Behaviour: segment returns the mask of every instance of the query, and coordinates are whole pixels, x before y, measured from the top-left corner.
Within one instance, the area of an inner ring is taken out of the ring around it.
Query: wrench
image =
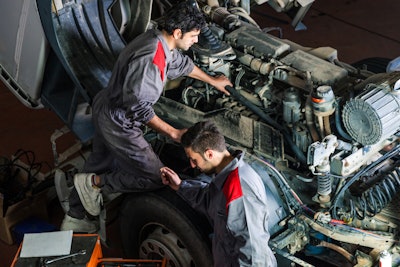
[[[57,261],[72,257],[79,255],[83,255],[86,254],[86,250],[83,249],[75,253],[69,255],[63,256],[56,258],[48,260],[45,260],[44,263],[45,265],[50,264]]]

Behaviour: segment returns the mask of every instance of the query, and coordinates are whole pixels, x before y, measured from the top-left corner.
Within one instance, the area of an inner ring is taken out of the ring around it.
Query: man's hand
[[[186,128],[182,129],[177,129],[165,122],[160,118],[156,115],[154,115],[154,117],[147,123],[147,127],[148,126],[157,132],[169,137],[170,138],[174,141],[180,143],[182,135],[188,130]]]
[[[209,75],[203,71],[198,67],[195,65],[192,71],[188,76],[202,81],[207,83],[213,86],[218,90],[222,92],[227,95],[231,95],[230,94],[225,88],[225,86],[230,85],[228,86],[233,86],[229,79],[225,76],[223,75],[219,75],[214,77]]]
[[[160,170],[162,182],[165,185],[169,185],[172,189],[176,191],[179,189],[181,182],[181,180],[177,174],[171,169],[167,167],[164,167],[160,169]]]
[[[233,86],[229,79],[225,76],[223,75],[220,75],[213,77],[213,82],[210,84],[212,85],[218,90],[227,95],[231,95],[230,94],[225,88],[227,85],[232,86]]]
[[[177,136],[174,140],[174,141],[179,143],[181,142],[181,138],[183,134],[187,131],[187,128],[182,128],[184,129],[177,129]]]

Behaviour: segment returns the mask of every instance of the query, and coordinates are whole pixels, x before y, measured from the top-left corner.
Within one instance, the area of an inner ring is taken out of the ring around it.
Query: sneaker
[[[79,196],[83,206],[87,212],[93,216],[97,216],[100,214],[101,208],[103,201],[100,188],[93,186],[92,181],[92,176],[96,174],[93,173],[83,173],[74,175],[74,184]]]
[[[54,178],[54,182],[57,195],[59,201],[64,211],[66,214],[69,210],[69,196],[72,188],[71,181],[69,187],[68,185],[67,178],[65,172],[60,169],[57,168],[55,171]]]
[[[95,233],[97,232],[99,227],[98,226],[96,222],[94,221],[89,220],[86,216],[82,219],[73,218],[67,214],[66,214],[61,225],[60,229],[61,231],[72,230],[75,232],[84,233]]]

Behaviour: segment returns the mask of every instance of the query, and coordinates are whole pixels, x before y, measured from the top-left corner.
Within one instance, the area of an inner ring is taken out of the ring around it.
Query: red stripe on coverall
[[[157,50],[155,54],[153,59],[153,63],[159,68],[160,72],[161,80],[164,81],[164,70],[166,65],[165,60],[165,53],[161,42],[159,41],[158,43]]]
[[[229,205],[230,203],[235,200],[243,196],[243,194],[241,186],[239,177],[238,168],[237,168],[231,172],[228,176],[222,189],[226,199],[226,210],[228,213]]]

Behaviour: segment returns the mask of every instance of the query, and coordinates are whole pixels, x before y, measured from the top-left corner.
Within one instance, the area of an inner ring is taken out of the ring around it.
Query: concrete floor
[[[397,12],[400,8],[400,1],[386,0],[375,1],[371,0],[326,0],[315,2],[302,22],[307,26],[307,31],[296,31],[291,27],[288,19],[285,15],[276,13],[265,4],[253,10],[252,15],[259,23],[260,27],[281,27],[283,31],[283,37],[305,46],[315,47],[322,46],[330,46],[337,49],[341,61],[352,63],[365,58],[374,57],[394,58],[400,56],[400,33],[399,29],[400,23],[397,16]],[[34,151],[36,158],[36,162],[47,162],[51,167],[53,163],[53,158],[50,141],[50,137],[54,130],[64,126],[55,114],[48,110],[33,110],[24,106],[8,90],[4,85],[0,83],[0,156],[10,157],[19,149]],[[17,249],[17,245],[8,245],[0,241],[0,267],[10,266],[13,257]],[[117,226],[113,225],[107,230],[113,233],[110,237],[114,245],[112,249],[105,249],[105,256],[121,257],[122,255],[118,242]],[[49,222],[59,227],[63,214],[58,204],[53,201],[48,207]],[[44,163],[42,172],[47,172],[50,168]]]

